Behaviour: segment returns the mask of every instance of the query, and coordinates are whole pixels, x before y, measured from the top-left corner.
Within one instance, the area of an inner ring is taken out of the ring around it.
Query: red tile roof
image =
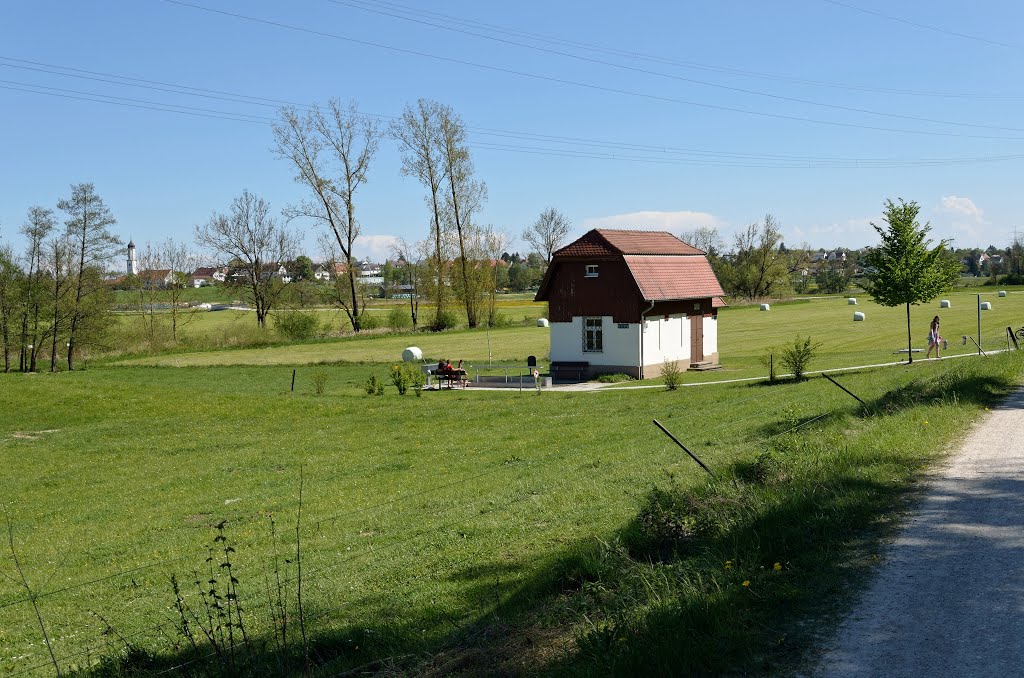
[[[555,256],[573,258],[607,257],[621,255],[683,255],[704,254],[704,252],[682,241],[670,233],[662,231],[648,231],[617,229],[594,229],[572,243],[553,253]]]
[[[706,257],[701,254],[684,256],[647,256],[627,255],[623,257],[640,290],[643,300],[654,301],[714,297],[721,297],[724,293]]]

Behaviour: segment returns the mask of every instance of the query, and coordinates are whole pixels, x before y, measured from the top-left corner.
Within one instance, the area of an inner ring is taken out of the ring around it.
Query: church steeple
[[[127,275],[132,276],[138,275],[138,263],[136,257],[136,246],[131,238],[128,245],[126,266],[127,270]]]

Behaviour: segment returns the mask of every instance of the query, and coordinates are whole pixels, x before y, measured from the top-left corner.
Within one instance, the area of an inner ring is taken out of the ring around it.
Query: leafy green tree
[[[314,268],[312,260],[307,255],[299,255],[294,261],[293,266],[289,267],[293,274],[293,282],[310,281],[314,280]]]
[[[926,237],[931,228],[927,222],[922,226],[916,219],[920,208],[916,202],[905,202],[900,197],[898,205],[887,199],[885,205],[884,226],[871,224],[881,238],[881,244],[867,255],[867,264],[874,270],[867,275],[867,291],[878,304],[891,307],[905,305],[907,321],[908,362],[913,362],[910,306],[926,302],[949,290],[959,278],[961,264],[946,255],[948,240],[942,240],[934,247],[930,247],[932,241]]]
[[[15,262],[13,253],[9,247],[0,245],[0,350],[3,354],[3,372],[9,372],[11,368],[10,354],[15,341],[15,317],[18,307],[20,281],[23,274]]]
[[[79,345],[84,344],[80,329],[87,322],[90,326],[90,336],[95,339],[95,329],[105,324],[102,318],[95,317],[102,307],[92,297],[105,298],[109,292],[109,287],[103,279],[102,273],[106,264],[114,256],[114,250],[121,242],[107,229],[117,222],[91,183],[72,185],[72,193],[70,197],[59,202],[57,208],[69,215],[66,222],[68,236],[75,249],[73,305],[70,320],[67,363],[69,371],[74,368],[73,357]]]
[[[780,251],[782,237],[779,224],[772,215],[767,214],[763,224],[754,223],[735,236],[735,250],[729,260],[722,263],[719,273],[727,292],[752,299],[769,297],[786,289],[789,284],[789,268],[786,254]]]

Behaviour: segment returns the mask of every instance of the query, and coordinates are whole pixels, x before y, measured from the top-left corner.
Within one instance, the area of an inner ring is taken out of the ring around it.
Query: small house
[[[548,302],[549,312],[552,374],[557,377],[567,374],[581,379],[602,373],[625,373],[637,378],[659,377],[666,361],[674,362],[682,369],[713,367],[719,363],[717,313],[723,305],[723,291],[704,253],[667,232],[608,229],[595,229],[554,253],[535,300]]]

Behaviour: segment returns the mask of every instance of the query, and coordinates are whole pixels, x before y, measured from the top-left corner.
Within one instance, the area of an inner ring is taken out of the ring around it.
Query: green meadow
[[[472,390],[367,395],[362,386],[372,373],[383,379],[406,345],[419,345],[427,356],[487,361],[509,363],[547,354],[548,331],[535,326],[491,330],[366,336],[255,349],[222,350],[100,361],[72,373],[0,376],[0,501],[9,519],[11,540],[61,668],[100,675],[299,673],[308,660],[325,676],[345,671],[589,675],[598,674],[759,672],[792,666],[845,603],[921,473],[1021,378],[1022,361],[1013,354],[852,371],[837,377],[869,405],[865,407],[822,379],[777,384],[733,383],[682,389],[516,392]],[[764,349],[808,333],[823,345],[811,369],[891,362],[905,342],[904,311],[832,298],[724,310],[719,321],[723,370],[687,379],[762,377]],[[8,547],[0,558],[0,676],[54,674],[37,617]],[[203,593],[212,577],[223,586],[226,545],[249,640],[227,662],[197,630],[208,613]],[[951,293],[952,309],[913,308],[916,346],[933,314],[941,313],[950,354],[977,352],[960,344],[960,334],[977,334],[974,294]],[[984,348],[1005,348],[1004,326],[1024,324],[1024,293],[1013,292],[982,314]],[[714,470],[714,480],[650,423],[659,419]],[[177,580],[197,645],[183,631],[171,576]],[[272,641],[281,633],[281,599],[288,618],[283,651]],[[867,313],[867,322],[851,322],[854,309]],[[326,380],[322,396],[315,394],[314,379]]]

